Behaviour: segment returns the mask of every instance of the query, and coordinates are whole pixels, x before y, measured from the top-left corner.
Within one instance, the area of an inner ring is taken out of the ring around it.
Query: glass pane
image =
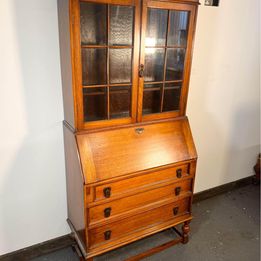
[[[144,76],[144,80],[145,82],[152,81],[162,81],[163,79],[164,61],[164,57],[165,49],[163,48],[146,48],[145,51],[145,59]]]
[[[107,18],[106,11],[106,5],[104,4],[97,4],[93,3],[81,2],[80,5],[80,11],[81,33],[81,42],[82,44],[91,45],[91,44],[96,45],[106,45]]]
[[[183,76],[184,63],[185,53],[185,49],[168,49],[167,51],[167,55],[166,74],[166,79],[167,81],[172,80],[182,80]]]
[[[166,84],[164,90],[163,107],[163,112],[170,111],[179,110],[179,106],[181,90],[181,86],[180,85]],[[167,87],[170,86],[172,87]]]
[[[189,12],[185,11],[170,11],[170,28],[168,38],[168,45],[177,46],[186,46],[187,40],[188,26],[189,16]]]
[[[82,79],[83,85],[91,85],[102,84],[106,84],[106,53],[106,49],[101,48],[97,49],[91,48],[82,48]]]
[[[121,6],[111,5],[110,8],[110,38],[109,36],[110,41],[110,45],[132,45],[133,25],[133,7],[125,6]]]
[[[159,113],[160,111],[161,94],[161,90],[162,84],[146,84],[144,85],[143,100],[143,116],[144,114]]]
[[[84,88],[83,91],[83,96],[84,116],[84,120],[87,122],[107,119],[107,89],[105,88]]]
[[[130,96],[131,98],[130,91],[130,87],[128,86],[121,86],[123,87],[118,86],[116,87],[110,87],[110,118],[120,118],[129,117],[130,115]]]
[[[131,82],[132,68],[132,49],[110,49],[109,51],[109,55],[110,79],[110,83],[129,83]]]
[[[167,24],[168,14],[168,10],[156,9],[148,8],[147,18],[147,22],[146,37],[145,42],[146,46],[165,46],[166,40]]]

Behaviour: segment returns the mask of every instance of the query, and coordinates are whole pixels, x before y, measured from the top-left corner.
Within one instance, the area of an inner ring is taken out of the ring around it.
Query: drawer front
[[[140,230],[159,225],[165,222],[173,220],[173,224],[176,218],[180,217],[181,215],[188,214],[190,210],[190,202],[191,198],[185,198],[185,199],[166,205],[160,207],[122,220],[120,221],[109,224],[92,229],[88,231],[89,235],[89,240],[90,248],[96,247],[97,245],[102,244],[109,243],[121,237],[123,237],[136,232]]]
[[[189,172],[189,164],[179,166],[161,170],[152,172],[150,173],[131,178],[119,181],[104,185],[98,186],[95,189],[95,199],[96,201],[114,197],[115,196],[123,195],[125,193],[129,193],[134,192],[140,189],[143,189],[147,187],[158,185],[165,182],[170,182],[182,179],[183,177],[187,177],[189,175],[188,170]]]
[[[150,190],[127,197],[116,200],[111,201],[107,203],[93,207],[89,209],[89,221],[90,225],[91,225],[97,222],[107,221],[118,215],[125,214],[126,216],[126,212],[132,212],[132,211],[145,209],[152,206],[152,205],[161,204],[167,201],[171,201],[177,200],[184,196],[189,194],[192,190],[192,179],[186,179],[186,180],[178,182],[162,187]]]

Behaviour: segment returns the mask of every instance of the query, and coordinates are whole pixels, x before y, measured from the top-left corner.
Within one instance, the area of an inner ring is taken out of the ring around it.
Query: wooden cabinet
[[[58,0],[59,27],[64,108],[64,132],[67,182],[68,221],[85,258],[90,258],[181,223],[185,223],[179,242],[187,242],[189,228],[188,224],[191,219],[191,208],[197,156],[187,117],[185,116],[192,55],[192,49],[198,3],[198,0],[124,0]]]

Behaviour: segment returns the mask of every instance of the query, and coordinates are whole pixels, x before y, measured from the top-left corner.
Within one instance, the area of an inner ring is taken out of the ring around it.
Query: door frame
[[[156,120],[172,118],[182,116],[184,116],[186,112],[187,99],[191,68],[192,57],[193,49],[193,43],[195,31],[197,12],[197,5],[193,4],[172,2],[168,1],[147,0],[143,0],[142,9],[141,32],[140,55],[140,60],[139,65],[145,65],[145,43],[147,22],[147,18],[148,8],[153,8],[173,10],[186,11],[190,11],[189,21],[187,41],[186,53],[184,63],[183,78],[180,98],[179,109],[178,111],[163,112],[145,115],[142,115],[143,104],[143,100],[144,78],[139,76],[138,100],[137,113],[137,122],[140,122]],[[168,18],[169,21],[169,15]]]

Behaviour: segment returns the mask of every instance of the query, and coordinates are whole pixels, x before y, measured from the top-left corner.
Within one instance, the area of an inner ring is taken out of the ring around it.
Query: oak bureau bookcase
[[[64,131],[67,189],[68,221],[84,259],[91,260],[98,255],[166,229],[173,229],[179,236],[167,243],[149,250],[131,259],[137,260],[175,244],[188,242],[189,223],[192,218],[191,208],[195,175],[197,156],[186,113],[186,107],[191,66],[192,51],[198,4],[198,0],[80,0],[58,0],[59,28],[64,109]],[[178,231],[176,226],[182,223],[182,230]]]

